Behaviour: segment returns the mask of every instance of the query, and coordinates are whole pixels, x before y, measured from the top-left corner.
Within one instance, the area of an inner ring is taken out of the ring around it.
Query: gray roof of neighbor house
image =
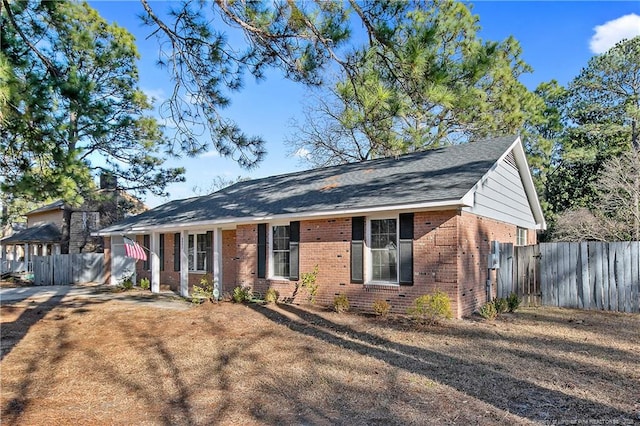
[[[8,237],[1,240],[2,244],[12,244],[35,243],[59,243],[62,237],[59,229],[54,224],[48,223],[42,224],[27,228]]]
[[[98,234],[107,235],[157,227],[179,226],[191,223],[267,217],[282,215],[302,215],[306,213],[336,213],[358,209],[376,208],[459,200],[478,182],[516,141],[517,136],[508,136],[471,143],[451,146],[389,158],[379,159],[309,170],[248,181],[242,181],[209,195],[172,201],[103,229]]]
[[[28,212],[26,215],[29,215],[37,213],[45,212],[53,210],[60,210],[65,208],[65,204],[62,200],[58,200]]]

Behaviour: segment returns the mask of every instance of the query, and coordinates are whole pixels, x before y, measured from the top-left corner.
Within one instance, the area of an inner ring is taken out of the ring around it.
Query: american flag
[[[125,253],[126,257],[128,257],[145,261],[147,260],[147,256],[143,247],[136,242],[132,240],[125,237],[124,240],[125,249]]]

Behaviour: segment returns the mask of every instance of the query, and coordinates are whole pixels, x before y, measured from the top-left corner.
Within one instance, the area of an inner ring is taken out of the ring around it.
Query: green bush
[[[134,287],[133,280],[133,274],[129,274],[127,275],[123,275],[123,276],[119,284],[119,287],[125,290],[130,290]]]
[[[301,274],[301,287],[306,289],[309,295],[308,299],[312,304],[315,303],[318,290],[319,286],[317,283],[317,278],[319,270],[316,264],[313,270],[314,271]]]
[[[499,315],[507,311],[509,306],[508,303],[507,299],[503,298],[494,298],[493,302],[497,313]]]
[[[347,296],[343,294],[340,294],[334,298],[334,310],[339,313],[346,312],[350,309],[350,306],[349,301]]]
[[[492,301],[486,303],[479,309],[479,313],[484,319],[492,321],[493,320],[498,316],[498,313],[496,309],[495,303]]]
[[[273,288],[269,288],[266,292],[264,298],[265,302],[270,303],[277,303],[279,296],[279,292]]]
[[[248,302],[252,299],[253,295],[251,287],[247,286],[243,287],[242,286],[238,286],[234,288],[232,298],[235,303],[241,303]]]
[[[204,300],[214,301],[213,293],[214,287],[213,282],[207,275],[201,278],[199,285],[194,285],[191,295],[192,295],[191,299],[192,303],[200,303]]]
[[[391,308],[391,307],[390,303],[385,300],[379,299],[374,301],[372,306],[374,313],[378,316],[383,317],[387,316]]]
[[[443,320],[452,318],[451,303],[450,299],[446,293],[438,290],[432,295],[427,294],[419,297],[414,300],[412,305],[407,312],[416,322],[430,324],[432,325],[437,324]]]
[[[521,301],[521,300],[517,295],[517,294],[512,292],[508,297],[507,299],[508,309],[509,312],[514,312],[519,308]]]
[[[147,278],[142,278],[140,281],[139,285],[141,289],[146,290],[148,290],[150,287],[150,280]]]

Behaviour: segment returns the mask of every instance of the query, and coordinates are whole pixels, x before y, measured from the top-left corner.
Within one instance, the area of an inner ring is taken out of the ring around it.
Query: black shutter
[[[147,258],[143,262],[143,270],[149,271],[150,269],[150,259],[151,251],[149,250],[150,246],[150,235],[148,234],[144,234],[143,237],[143,248],[148,254]]]
[[[181,251],[181,246],[180,242],[181,238],[181,234],[179,233],[175,233],[174,236],[174,271],[180,271]]]
[[[290,260],[289,269],[290,269],[289,278],[292,281],[297,281],[299,278],[299,253],[300,231],[300,221],[295,221],[290,223],[290,232],[289,247],[290,253],[289,262]]]
[[[364,247],[365,225],[365,217],[352,217],[352,229],[351,254],[351,283],[364,283]]]
[[[164,271],[164,267],[165,247],[165,235],[160,233],[159,238],[159,255],[160,267],[160,271]]]
[[[257,267],[258,271],[257,272],[258,278],[266,278],[266,249],[267,229],[267,225],[263,223],[257,226],[258,235],[257,254]]]
[[[205,264],[206,272],[211,273],[213,272],[213,249],[212,251],[213,243],[213,231],[207,231],[206,236],[206,257]]]
[[[399,285],[413,285],[413,224],[414,214],[412,213],[399,214],[400,239],[399,237]]]

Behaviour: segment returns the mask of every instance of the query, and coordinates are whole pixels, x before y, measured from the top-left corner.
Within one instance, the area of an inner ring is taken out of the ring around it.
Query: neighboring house
[[[105,237],[105,252],[111,268],[111,283],[116,284],[125,275],[135,272],[137,278],[150,277],[153,291],[159,291],[160,284],[172,286],[186,296],[193,285],[210,273],[219,292],[231,292],[236,285],[249,286],[263,294],[269,287],[277,289],[281,298],[291,298],[302,275],[318,266],[318,304],[330,305],[337,294],[346,294],[353,307],[369,309],[375,299],[389,300],[395,312],[404,312],[416,297],[441,289],[451,297],[455,316],[460,317],[472,313],[491,296],[486,288],[492,241],[535,245],[537,232],[546,226],[520,139],[516,137],[503,137],[389,158],[323,168],[238,183],[209,195],[170,202],[102,230],[97,235]],[[150,251],[149,261],[133,264],[124,258],[123,236],[135,239]],[[297,297],[305,297],[303,290]]]
[[[115,189],[115,181],[101,179],[101,189],[95,192],[95,200],[88,200],[80,207],[74,208],[60,200],[51,203],[26,213],[27,223],[26,229],[14,233],[10,236],[0,240],[1,246],[2,271],[21,272],[30,270],[31,256],[59,254],[64,252],[73,253],[103,252],[103,238],[92,235],[96,231],[125,217],[122,207],[124,199],[127,205],[127,210],[138,214],[146,209],[140,201],[121,191]]]

